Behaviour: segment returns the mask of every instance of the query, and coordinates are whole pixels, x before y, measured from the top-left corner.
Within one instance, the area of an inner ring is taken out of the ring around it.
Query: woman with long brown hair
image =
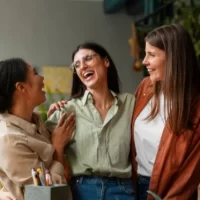
[[[147,199],[147,192],[148,189],[157,194],[163,199],[172,200],[192,200],[197,199],[197,187],[200,181],[200,100],[200,71],[192,41],[187,31],[181,25],[174,24],[167,25],[157,28],[148,34],[145,39],[146,43],[145,49],[146,53],[143,63],[146,66],[150,76],[144,79],[139,86],[136,92],[136,102],[134,110],[132,125],[133,132],[132,143],[133,147],[132,152],[133,167],[135,178],[137,177],[138,200],[149,199],[153,198],[149,195]]]

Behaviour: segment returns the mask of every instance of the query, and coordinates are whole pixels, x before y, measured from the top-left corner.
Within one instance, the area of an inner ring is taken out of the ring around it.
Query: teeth
[[[86,72],[84,75],[84,78],[86,78],[90,76],[91,75],[93,75],[93,72],[89,71],[90,72]]]
[[[155,71],[152,69],[147,69],[148,73],[149,72]]]

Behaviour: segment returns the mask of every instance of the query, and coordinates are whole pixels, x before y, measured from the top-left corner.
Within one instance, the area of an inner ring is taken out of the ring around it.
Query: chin
[[[38,106],[44,103],[45,103],[46,99],[46,96],[43,96],[40,101],[37,102],[39,102],[38,105]]]
[[[92,84],[85,84],[86,88],[89,89],[93,89],[97,88],[98,84],[94,83],[90,83]]]
[[[151,81],[154,83],[160,81],[162,81],[162,79],[157,77],[152,77],[150,76]]]

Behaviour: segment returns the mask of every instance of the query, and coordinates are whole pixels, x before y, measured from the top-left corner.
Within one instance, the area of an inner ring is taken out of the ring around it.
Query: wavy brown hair
[[[158,48],[165,51],[166,55],[165,77],[163,81],[159,81],[155,83],[155,99],[153,103],[151,112],[147,118],[151,120],[158,114],[160,106],[160,102],[159,97],[161,92],[163,92],[165,99],[164,105],[166,105],[166,112],[168,117],[169,127],[172,132],[178,135],[183,131],[189,128],[191,128],[190,119],[192,111],[192,106],[194,99],[195,95],[200,93],[200,69],[197,60],[193,44],[190,36],[188,32],[181,25],[175,24],[167,25],[155,29],[146,36],[145,41]]]

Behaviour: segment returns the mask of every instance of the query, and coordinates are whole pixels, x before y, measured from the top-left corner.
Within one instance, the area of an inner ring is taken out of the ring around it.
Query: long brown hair
[[[158,48],[165,51],[166,55],[166,62],[164,80],[155,83],[155,99],[153,103],[151,112],[147,119],[153,119],[158,114],[160,106],[160,102],[159,97],[161,92],[163,92],[165,99],[164,105],[166,105],[166,112],[168,116],[169,127],[171,131],[175,134],[179,134],[186,129],[190,128],[190,120],[192,109],[193,98],[196,93],[200,93],[200,70],[195,53],[194,47],[191,38],[189,34],[181,25],[176,24],[172,24],[159,27],[151,32],[146,36],[145,41]]]

